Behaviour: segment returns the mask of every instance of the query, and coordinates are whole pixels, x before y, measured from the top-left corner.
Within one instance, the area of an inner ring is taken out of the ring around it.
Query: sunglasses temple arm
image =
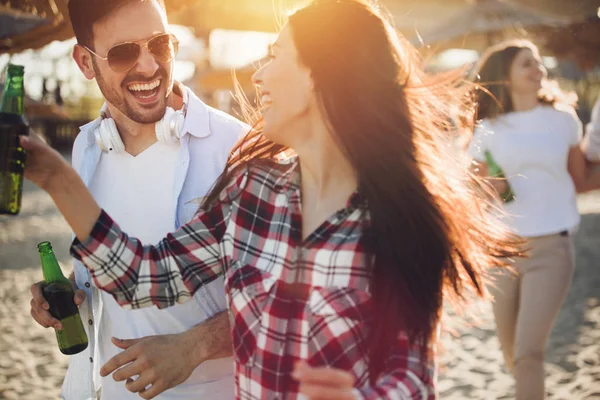
[[[90,53],[99,58],[106,61],[107,59],[108,61],[108,57],[103,57],[98,54],[86,46],[83,46],[84,48],[90,52]]]

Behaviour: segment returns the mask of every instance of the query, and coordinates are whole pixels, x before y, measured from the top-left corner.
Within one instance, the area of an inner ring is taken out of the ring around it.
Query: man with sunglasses
[[[173,60],[178,46],[177,39],[169,33],[163,0],[69,0],[69,13],[78,42],[72,55],[87,79],[95,79],[106,101],[101,117],[82,127],[73,147],[73,165],[99,203],[111,212],[123,227],[148,243],[154,243],[192,218],[204,196],[222,171],[231,147],[248,128],[232,117],[206,106],[188,89],[172,81]],[[72,278],[78,289],[75,298],[88,331],[89,345],[85,351],[71,357],[61,396],[67,400],[98,399],[118,400],[144,398],[179,399],[225,399],[233,397],[233,363],[231,359],[232,347],[222,278],[213,282],[187,302],[165,309],[123,310],[110,295],[96,290],[87,269],[76,262]],[[50,316],[38,282],[32,286],[32,317],[43,326],[60,328],[58,321]]]

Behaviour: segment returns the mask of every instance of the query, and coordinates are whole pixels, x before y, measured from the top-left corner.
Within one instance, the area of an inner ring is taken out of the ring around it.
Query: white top
[[[171,231],[188,222],[199,207],[199,198],[205,196],[223,170],[230,150],[241,135],[247,132],[249,128],[233,117],[207,106],[186,87],[188,110],[172,173],[171,183],[163,186],[161,205],[148,215],[153,220],[136,220],[141,224],[154,224],[155,218],[160,220],[161,225],[169,223]],[[90,274],[80,262],[74,262],[76,284],[86,292],[86,299],[79,309],[88,335],[89,344],[86,350],[70,357],[68,370],[62,388],[62,398],[69,400],[96,399],[100,383],[99,369],[102,365],[100,351],[111,339],[104,334],[105,322],[113,319],[113,309],[93,284]],[[136,319],[132,326],[134,337],[181,332],[226,309],[223,279],[219,278],[199,290],[188,303],[163,310],[118,310],[127,314],[127,322]],[[226,358],[203,363],[194,371],[189,379],[174,390],[169,390],[156,398],[163,399],[233,398],[233,359]],[[100,122],[99,118],[82,127],[74,143],[72,165],[89,188],[98,169],[110,155],[101,152],[96,144],[93,130]],[[116,189],[111,187],[110,192],[119,196],[118,201],[126,201],[136,206],[127,210],[137,214],[149,211],[137,210],[139,204],[119,195]],[[133,171],[124,168],[118,181],[122,183],[126,181],[135,186],[137,178],[128,179]],[[143,228],[129,226],[129,230],[144,236]],[[137,157],[151,155],[156,150],[153,146]],[[141,311],[145,314],[141,321],[137,320],[137,314]],[[110,329],[121,329],[121,325],[111,325]],[[105,394],[103,389],[102,399],[114,398]],[[124,223],[121,215],[118,223]],[[153,190],[144,185],[144,190]],[[162,173],[162,180],[168,179]],[[140,399],[137,395],[129,398]],[[119,315],[114,320],[122,320]]]
[[[174,214],[171,212],[174,208],[171,192],[174,182],[176,163],[179,146],[171,146],[161,142],[157,142],[136,157],[125,152],[118,154],[111,152],[104,154],[101,158],[89,187],[90,191],[100,206],[108,212],[132,235],[139,238],[143,243],[156,244],[175,228]],[[155,308],[131,311],[123,310],[109,293],[101,292],[102,300],[104,304],[99,332],[99,355],[98,362],[102,365],[122,351],[110,342],[110,337],[135,338],[155,334],[166,334],[184,331],[196,325],[198,310],[195,301],[174,305],[165,313]],[[138,399],[138,395],[127,390],[123,382],[117,382],[109,376],[100,379],[102,390],[102,397],[109,399]],[[188,379],[185,383],[168,391],[168,398],[184,398],[185,386],[201,383],[201,377],[196,375]]]
[[[587,158],[591,161],[600,161],[600,96],[594,106],[591,113],[591,119],[589,123],[586,127],[586,134],[582,142],[582,148]]]
[[[468,150],[469,154],[478,162],[485,162],[484,151],[489,151],[496,162],[504,172],[515,196],[514,200],[503,205],[508,215],[504,217],[505,221],[514,232],[525,237],[542,236],[576,228],[580,220],[576,202],[576,191],[567,167],[569,149],[580,141],[582,133],[581,123],[573,113],[558,110],[550,106],[541,105],[529,111],[504,114],[493,120],[483,120],[477,128]]]

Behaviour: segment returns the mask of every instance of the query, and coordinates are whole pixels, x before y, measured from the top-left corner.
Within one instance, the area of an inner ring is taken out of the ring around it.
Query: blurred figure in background
[[[168,306],[184,301],[211,282],[224,275],[232,324],[236,378],[236,397],[244,399],[304,398],[300,394],[316,399],[436,399],[435,347],[443,300],[447,295],[464,296],[467,288],[483,296],[484,270],[518,254],[518,240],[482,210],[482,199],[467,187],[472,177],[444,147],[448,119],[440,110],[439,103],[457,101],[452,81],[430,81],[419,69],[413,48],[397,34],[375,6],[365,0],[318,0],[292,15],[270,51],[269,60],[254,76],[264,107],[263,118],[232,153],[224,173],[194,220],[153,247],[127,236],[94,201],[79,178],[57,154],[37,141],[22,139],[28,153],[27,177],[50,192],[80,241],[72,248],[90,269],[97,283],[125,307]],[[67,186],[51,183],[66,173]]]
[[[591,119],[586,128],[586,132],[582,144],[582,149],[588,160],[595,163],[600,163],[600,96],[596,102],[592,110]]]
[[[537,48],[529,41],[511,41],[489,48],[478,65],[477,74],[484,89],[477,92],[479,122],[467,152],[473,157],[475,173],[487,178],[499,195],[510,189],[515,198],[504,204],[505,220],[515,233],[527,239],[525,246],[529,251],[528,258],[516,260],[513,265],[514,271],[498,269],[495,284],[491,290],[494,297],[494,311],[499,339],[509,368],[516,378],[516,395],[518,400],[534,400],[544,398],[544,352],[549,334],[569,288],[575,266],[573,235],[580,221],[576,201],[576,193],[600,187],[597,176],[589,176],[579,144],[582,136],[582,126],[573,109],[573,102],[554,85],[549,82]],[[489,155],[503,171],[507,179],[501,180],[488,176]]]

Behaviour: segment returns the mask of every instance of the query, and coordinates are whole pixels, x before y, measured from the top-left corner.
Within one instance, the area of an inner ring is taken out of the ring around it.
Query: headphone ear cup
[[[116,124],[112,118],[108,118],[104,120],[106,122],[108,129],[107,129],[110,135],[110,141],[112,146],[112,150],[116,153],[121,153],[125,151],[125,147],[119,134],[117,129]]]
[[[101,120],[100,126],[98,126],[94,132],[96,142],[102,151],[105,152],[113,151],[116,153],[120,153],[125,150],[124,145],[117,130],[115,122],[111,118],[107,118]]]
[[[185,117],[183,111],[175,111],[175,112],[171,121],[170,127],[171,132],[171,136],[177,139],[178,140],[181,138],[184,124],[185,120]]]
[[[176,111],[170,107],[167,107],[163,118],[155,124],[155,131],[157,139],[170,145],[176,144],[179,140],[181,136],[181,129],[183,128],[184,116],[182,111]]]
[[[166,109],[165,114],[162,119],[155,123],[155,133],[158,141],[168,143],[167,134],[168,126],[166,126],[166,122],[168,119],[167,117],[169,108]]]
[[[102,152],[106,152],[108,150],[107,149],[103,142],[102,127],[102,121],[100,121],[100,123],[94,130],[94,135],[96,143]]]

